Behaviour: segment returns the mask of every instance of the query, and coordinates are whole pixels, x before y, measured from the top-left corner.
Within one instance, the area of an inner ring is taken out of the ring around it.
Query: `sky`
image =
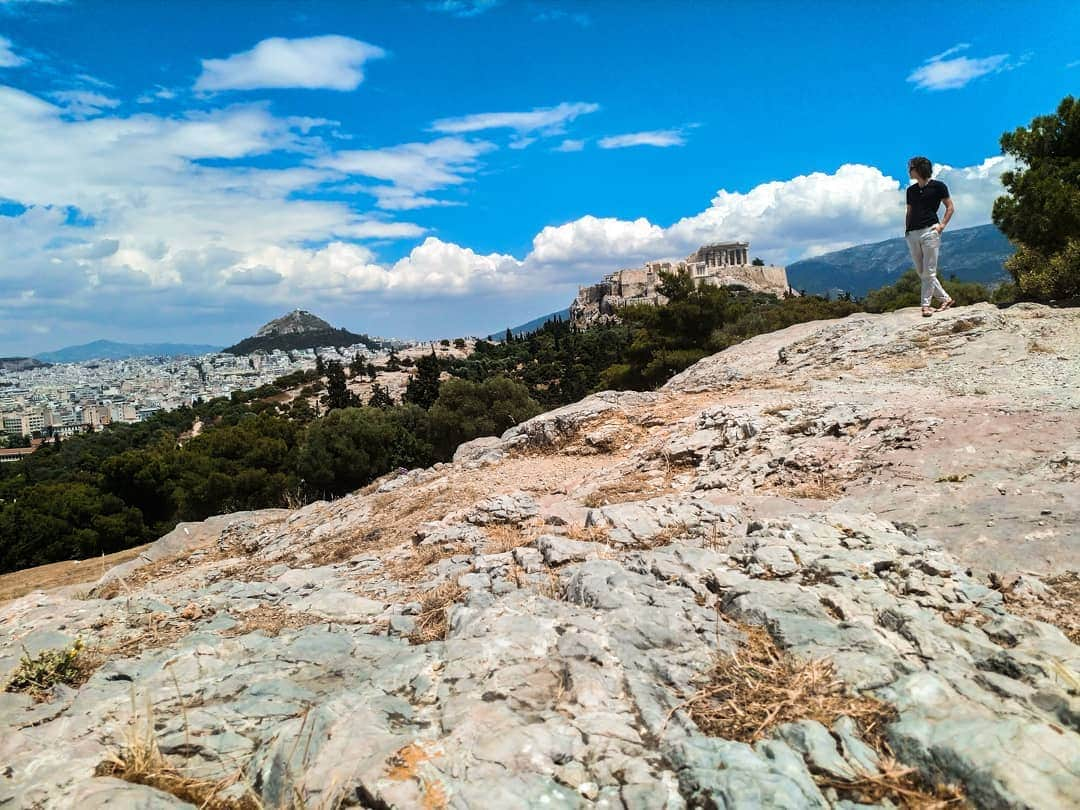
[[[778,265],[839,248],[902,235],[907,158],[928,155],[956,201],[955,228],[986,224],[1010,159],[1000,153],[999,136],[1053,110],[1062,97],[1080,88],[1080,4],[1073,2],[852,3],[514,0],[401,0],[397,2],[0,0],[0,356],[30,354],[98,339],[230,344],[291,309],[303,308],[359,333],[426,339],[493,332],[567,306],[579,286],[649,258],[684,257],[706,241],[750,240],[751,254]]]

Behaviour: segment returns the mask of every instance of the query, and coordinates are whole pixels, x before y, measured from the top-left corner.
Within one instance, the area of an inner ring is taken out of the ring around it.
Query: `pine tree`
[[[325,400],[328,410],[334,410],[352,407],[356,407],[359,403],[356,395],[348,389],[344,369],[341,363],[337,361],[331,361],[327,366],[327,393]]]
[[[394,403],[387,388],[378,384],[373,384],[371,394],[367,403],[368,407],[383,409],[389,409],[394,407]]]
[[[416,363],[417,373],[409,382],[404,397],[405,401],[413,403],[428,410],[438,397],[440,383],[441,365],[434,351],[430,354],[422,356]]]

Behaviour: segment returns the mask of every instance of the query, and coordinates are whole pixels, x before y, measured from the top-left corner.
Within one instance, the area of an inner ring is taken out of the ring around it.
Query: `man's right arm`
[[[906,207],[905,222],[905,231],[909,227],[911,218],[911,205],[907,203]]]

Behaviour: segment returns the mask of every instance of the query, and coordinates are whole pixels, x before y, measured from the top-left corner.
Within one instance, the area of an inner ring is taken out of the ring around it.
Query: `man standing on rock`
[[[906,225],[906,239],[918,274],[921,280],[921,297],[922,315],[927,318],[933,313],[932,298],[937,296],[942,302],[937,311],[948,309],[954,302],[941,285],[937,277],[938,258],[940,249],[941,233],[953,215],[954,207],[947,186],[938,180],[931,179],[932,165],[927,157],[917,156],[910,159],[908,163],[909,176],[914,182],[907,188]],[[943,220],[939,221],[937,211],[942,203],[946,204]]]

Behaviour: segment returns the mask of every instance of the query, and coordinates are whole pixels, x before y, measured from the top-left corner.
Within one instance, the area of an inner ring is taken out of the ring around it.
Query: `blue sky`
[[[426,0],[393,3],[211,2],[160,3],[0,0],[0,355],[30,353],[94,339],[232,342],[290,308],[305,307],[356,331],[423,338],[486,333],[565,306],[577,287],[604,272],[661,256],[684,256],[705,240],[750,239],[753,254],[780,264],[825,251],[900,233],[907,157],[928,154],[957,199],[956,227],[986,223],[1006,162],[997,147],[1000,134],[1049,111],[1080,84],[1080,5],[1073,3],[957,3],[916,9],[911,3],[652,3]]]

